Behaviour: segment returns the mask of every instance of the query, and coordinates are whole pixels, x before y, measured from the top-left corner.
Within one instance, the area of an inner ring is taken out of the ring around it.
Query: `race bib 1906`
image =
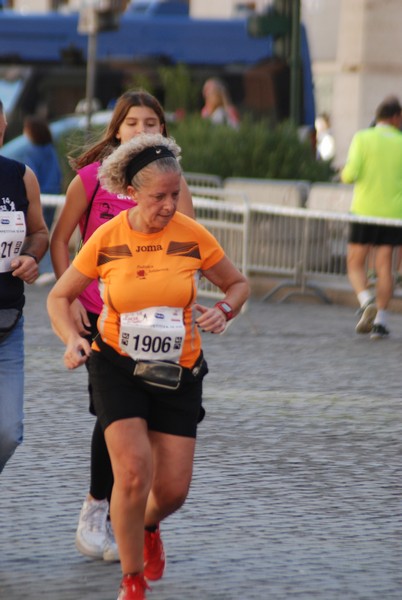
[[[152,307],[131,313],[123,313],[120,317],[120,348],[135,360],[164,360],[178,362],[181,355],[185,334],[185,327],[183,321],[183,309],[175,307]]]
[[[11,270],[11,261],[15,258],[19,256],[26,234],[26,227],[24,213],[21,211],[5,211],[0,213],[0,272],[7,272]]]

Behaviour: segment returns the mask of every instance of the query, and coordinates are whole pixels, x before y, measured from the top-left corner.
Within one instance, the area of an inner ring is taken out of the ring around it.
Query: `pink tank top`
[[[86,229],[84,244],[97,228],[118,214],[122,211],[133,207],[135,203],[132,198],[122,195],[111,194],[99,185],[92,203]],[[88,204],[89,204],[98,183],[97,174],[101,162],[96,162],[88,165],[79,170],[78,173],[82,181],[86,193]],[[79,298],[86,310],[96,314],[100,314],[103,304],[99,293],[97,281],[93,281],[84,291]],[[79,228],[82,236],[88,214],[89,213],[85,212],[79,223]]]

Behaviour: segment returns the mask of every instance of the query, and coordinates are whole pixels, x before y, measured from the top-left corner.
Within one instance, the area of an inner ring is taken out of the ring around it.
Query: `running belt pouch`
[[[127,356],[123,356],[118,353],[110,346],[103,341],[102,337],[99,334],[94,338],[101,351],[111,362],[143,380],[145,383],[170,390],[177,390],[183,379],[188,381],[201,380],[208,372],[208,366],[202,354],[202,352],[197,362],[191,370],[186,369],[175,363],[171,363],[163,361],[135,361]]]
[[[182,367],[176,364],[159,361],[154,361],[150,362],[144,361],[137,361],[134,370],[134,375],[139,377],[148,384],[169,389],[175,390],[179,388],[181,381],[182,371]]]
[[[9,308],[7,309],[0,309],[0,341],[4,340],[11,332],[17,323],[22,314],[21,310],[13,308]]]

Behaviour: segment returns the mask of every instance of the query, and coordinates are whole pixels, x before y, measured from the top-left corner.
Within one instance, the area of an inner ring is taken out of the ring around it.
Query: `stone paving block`
[[[234,322],[223,336],[204,335],[204,350],[211,370],[205,381],[206,420],[200,426],[193,481],[186,505],[162,525],[169,564],[165,578],[153,584],[149,600],[314,600],[399,600],[402,593],[400,530],[401,372],[402,316],[391,314],[392,339],[375,342],[354,334],[355,317],[351,308],[310,303],[269,304],[252,301],[247,312]],[[63,347],[50,329],[44,306],[48,287],[27,289],[26,324],[26,407],[25,440],[0,476],[0,599],[9,600],[115,600],[120,579],[120,565],[88,560],[75,551],[74,537],[80,508],[88,487],[90,438],[94,421],[87,409],[86,370],[67,372],[62,363]]]

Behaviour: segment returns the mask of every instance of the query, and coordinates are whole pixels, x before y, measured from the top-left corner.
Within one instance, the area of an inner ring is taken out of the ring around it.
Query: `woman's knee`
[[[146,497],[148,495],[151,485],[151,474],[146,461],[141,460],[137,460],[129,464],[120,465],[115,471],[114,476],[115,481],[114,485],[118,486],[123,493],[128,496],[134,495],[136,497],[142,496]]]
[[[182,507],[187,498],[189,490],[189,485],[185,482],[177,483],[174,485],[166,485],[163,487],[153,486],[152,491],[156,503],[163,512],[173,513]]]

